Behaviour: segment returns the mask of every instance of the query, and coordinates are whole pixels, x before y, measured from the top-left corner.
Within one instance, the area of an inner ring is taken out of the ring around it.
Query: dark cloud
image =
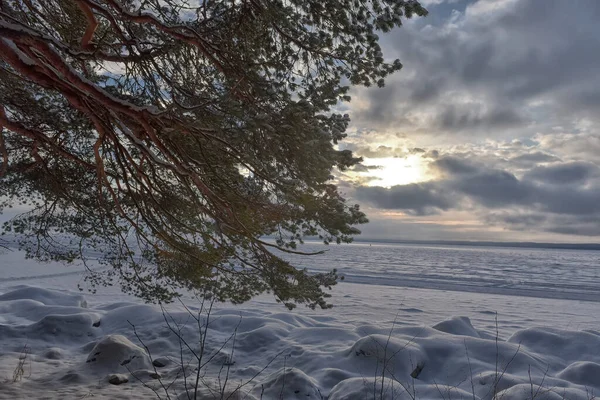
[[[451,192],[446,193],[440,186],[434,183],[423,183],[419,184],[400,185],[389,188],[377,187],[360,187],[356,189],[355,196],[359,200],[384,209],[402,210],[410,214],[419,215],[426,215],[437,214],[441,210],[448,210],[456,206],[456,200]]]
[[[553,187],[552,188],[538,191],[540,208],[551,213],[573,215],[591,215],[600,213],[600,188],[589,187],[577,188]]]
[[[597,90],[591,91],[583,89],[580,93],[577,93],[572,96],[572,102],[577,105],[581,106],[585,108],[595,108],[600,107],[600,94]],[[568,97],[568,93],[566,96]]]
[[[372,170],[382,169],[382,166],[376,165],[372,165],[356,164],[352,169],[352,171],[357,172],[369,172]]]
[[[494,226],[501,226],[509,229],[513,231],[534,231],[556,233],[564,235],[593,236],[600,236],[600,215],[572,216],[558,215],[518,211],[507,211],[505,212],[489,214],[486,218],[487,223]]]
[[[585,166],[587,172],[582,173],[579,169],[584,164],[564,163],[550,167],[555,171],[555,175],[543,169],[539,169],[538,178],[555,179],[549,185],[535,181],[526,175],[521,180],[508,171],[481,167],[473,173],[456,176],[452,179],[438,182],[446,187],[451,188],[468,198],[479,206],[487,209],[506,208],[513,206],[524,207],[529,210],[537,210],[557,214],[580,215],[592,215],[600,212],[600,188],[592,185],[564,188],[566,187],[556,184],[569,178],[589,176],[598,167],[589,165]]]
[[[490,1],[482,1],[472,7],[471,12],[467,11],[462,29],[467,38],[471,35],[477,45],[462,49],[466,57],[463,64],[471,65],[475,63],[481,67],[473,69],[470,73],[463,73],[470,68],[463,68],[462,83],[471,86],[482,84],[495,91],[499,100],[503,97],[521,102],[528,99],[552,92],[559,97],[557,106],[569,106],[561,90],[566,88],[571,94],[588,90],[579,84],[598,83],[597,68],[600,58],[597,50],[600,49],[599,28],[597,22],[599,10],[598,2],[594,0],[581,0],[575,9],[567,2],[539,0],[523,0],[510,3],[504,7],[500,7],[486,15],[476,11]]]
[[[535,165],[541,163],[547,163],[561,160],[558,157],[545,153],[539,151],[535,151],[535,152],[523,154],[511,158],[510,161],[512,163],[519,166],[530,166]]]
[[[516,204],[522,204],[535,203],[537,196],[535,189],[530,185],[517,179],[514,175],[509,172],[500,170],[487,170],[458,180],[454,180],[453,185],[457,190],[473,199],[481,205],[485,207],[492,208],[504,207]]]
[[[549,226],[546,230],[550,232],[563,234],[570,235],[587,236],[594,237],[600,236],[600,217],[596,216],[595,220],[579,221],[574,224],[571,220],[565,224],[560,223],[553,225]]]
[[[397,88],[393,85],[388,86],[386,83],[386,86],[382,88],[377,88],[376,93],[373,89],[364,91],[369,94],[368,96],[368,108],[360,112],[352,112],[352,118],[355,123],[357,120],[378,121],[383,122],[392,120],[392,115],[394,120],[403,119],[398,117],[401,114],[397,113]],[[364,125],[359,125],[359,127],[364,127]]]
[[[421,82],[419,86],[415,87],[412,91],[409,96],[411,102],[416,103],[422,103],[437,98],[444,89],[444,80],[440,77],[434,77]]]
[[[532,169],[524,175],[524,179],[527,179],[546,183],[559,185],[578,184],[584,183],[591,177],[599,174],[599,168],[594,164],[586,162],[567,162],[569,163],[556,164],[545,166],[539,166]]]
[[[546,215],[540,213],[514,212],[504,212],[500,213],[490,213],[485,219],[492,224],[505,226],[507,225],[516,230],[527,230],[545,223],[548,218]]]
[[[474,174],[478,171],[478,166],[467,160],[452,156],[445,156],[442,158],[437,159],[431,163],[431,167],[435,170],[439,172],[443,175],[453,175],[470,174]]]
[[[446,105],[438,115],[436,125],[445,131],[463,131],[468,129],[483,128],[502,128],[515,126],[523,122],[523,117],[519,115],[517,111],[509,109],[497,109],[489,111],[482,111],[480,106],[473,104],[465,104],[460,106],[454,105]]]
[[[440,152],[437,150],[432,150],[428,151],[422,155],[423,158],[436,159],[440,156]]]
[[[519,220],[522,225],[526,226],[543,218],[542,214],[570,216],[578,218],[583,215],[593,216],[600,215],[600,187],[589,184],[583,185],[588,178],[598,173],[598,167],[590,163],[568,162],[534,169],[522,178],[516,176],[509,171],[488,167],[483,164],[450,156],[446,156],[431,162],[434,169],[443,172],[441,178],[427,182],[394,186],[390,188],[376,187],[358,187],[354,195],[358,200],[382,209],[402,210],[412,215],[432,215],[441,211],[474,209],[481,213],[495,216],[497,222],[503,222],[509,226],[517,227]],[[495,210],[509,210],[513,208],[524,210],[529,213],[527,219],[523,219],[523,212],[516,217],[513,213],[498,214]],[[566,185],[574,182],[580,183],[576,186],[570,185],[567,190]]]

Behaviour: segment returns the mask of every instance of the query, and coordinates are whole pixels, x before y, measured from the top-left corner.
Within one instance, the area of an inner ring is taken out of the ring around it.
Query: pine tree
[[[385,77],[401,68],[400,61],[385,62],[376,32],[387,32],[401,24],[402,19],[427,13],[416,0],[0,0],[0,194],[0,209],[22,202],[30,210],[9,221],[2,229],[15,233],[29,256],[44,260],[89,260],[92,254],[113,267],[108,274],[89,274],[91,285],[121,282],[123,289],[150,301],[167,301],[182,288],[201,290],[223,300],[241,302],[268,290],[289,307],[297,303],[328,308],[326,288],[336,283],[337,273],[312,274],[294,267],[281,256],[294,251],[305,236],[317,236],[326,243],[347,242],[360,231],[354,226],[367,221],[357,205],[347,204],[332,181],[332,169],[345,169],[360,161],[349,151],[338,151],[335,145],[344,138],[349,119],[332,111],[339,102],[349,101],[349,85],[383,85]],[[276,237],[276,242],[263,239],[268,235]]]

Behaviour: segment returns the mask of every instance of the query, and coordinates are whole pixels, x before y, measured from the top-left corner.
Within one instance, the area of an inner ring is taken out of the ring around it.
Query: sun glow
[[[369,168],[369,172],[360,172],[360,177],[373,177],[374,179],[370,180],[366,185],[375,186],[389,187],[397,185],[403,185],[425,181],[429,179],[426,173],[426,168],[423,159],[420,155],[412,155],[404,158],[395,157],[385,158],[365,158],[362,164]]]

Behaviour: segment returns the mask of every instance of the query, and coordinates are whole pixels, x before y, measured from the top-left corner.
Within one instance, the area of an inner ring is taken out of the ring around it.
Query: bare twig
[[[22,349],[19,355],[18,362],[13,372],[13,376],[12,381],[14,383],[22,380],[25,374],[25,367],[31,350],[26,343]],[[29,376],[31,376],[31,361],[29,361],[30,371]]]

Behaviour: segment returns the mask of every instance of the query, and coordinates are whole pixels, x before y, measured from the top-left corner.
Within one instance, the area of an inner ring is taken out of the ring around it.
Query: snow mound
[[[153,326],[162,327],[165,325],[164,318],[160,310],[152,306],[144,304],[130,305],[132,304],[126,304],[121,307],[112,308],[104,314],[100,325],[105,332],[109,333],[118,331],[123,332],[132,332],[132,325],[137,326]]]
[[[595,398],[592,392],[583,390],[560,387],[550,387],[527,383],[513,386],[506,390],[502,391],[497,394],[497,399],[510,400],[524,400],[533,398],[536,400],[591,400]]]
[[[381,335],[369,335],[358,340],[346,353],[346,359],[344,363],[347,368],[351,366],[353,370],[360,371],[365,376],[369,376],[379,369],[385,368],[396,376],[410,376],[415,370],[423,367],[427,362],[427,356],[421,347],[413,341],[407,340],[403,338]]]
[[[34,300],[46,305],[71,306],[85,308],[87,308],[87,302],[84,296],[65,293],[58,291],[29,286],[24,286],[4,294],[0,295],[0,301],[19,300],[25,299],[28,300]]]
[[[600,364],[593,362],[579,361],[581,362],[574,362],[562,371],[557,374],[557,377],[563,380],[590,387],[595,387],[600,389]]]
[[[222,392],[217,389],[210,389],[206,387],[199,387],[198,389],[197,398],[202,399],[222,399],[220,398],[231,400],[259,400],[252,395],[239,390],[234,389],[228,390]],[[185,391],[177,396],[175,400],[189,400],[194,398],[195,389],[188,389],[188,392]],[[262,400],[268,400],[265,396]],[[279,397],[275,397],[272,399],[279,399]]]
[[[480,334],[476,331],[468,317],[455,317],[439,323],[433,326],[433,329],[454,335],[466,336],[478,338],[480,337]]]
[[[54,347],[49,349],[43,353],[43,357],[44,357],[51,360],[58,360],[63,359],[65,355],[63,350],[59,348]]]
[[[279,341],[288,334],[289,331],[280,326],[270,326],[263,326],[251,331],[240,333],[238,336],[238,345],[240,350],[247,351],[260,351],[271,346]]]
[[[368,378],[362,377],[347,379],[341,382],[332,389],[327,400],[365,400],[363,399],[402,400],[427,399],[427,400],[466,399],[480,399],[477,397],[473,397],[473,394],[456,387],[436,384],[434,385],[423,385],[419,383],[414,384],[407,382],[398,382],[392,379],[383,380],[379,378]]]
[[[94,324],[97,322],[97,316],[89,313],[81,313],[77,314],[57,315],[47,315],[38,321],[28,325],[0,324],[0,337],[7,339],[9,338],[16,339],[22,338],[24,341],[35,342],[28,345],[37,347],[34,343],[39,343],[39,348],[46,348],[50,345],[69,345],[73,343],[88,341],[96,335]]]
[[[44,317],[38,322],[31,325],[28,330],[33,335],[56,337],[57,340],[71,340],[79,338],[86,339],[94,335],[93,330],[93,326],[97,319],[88,313],[80,313],[82,314],[59,315],[48,315]]]
[[[271,399],[276,399],[280,398],[292,400],[321,400],[323,397],[317,382],[302,371],[296,368],[285,368],[285,373],[283,368],[273,373],[262,382],[260,387],[255,388],[254,394],[262,398]]]
[[[15,317],[28,321],[37,321],[48,315],[61,315],[87,313],[98,315],[99,314],[91,312],[87,309],[77,306],[47,305],[39,301],[27,299],[20,299],[16,300],[0,301],[0,314],[9,315],[16,321]]]
[[[509,338],[508,342],[513,343],[517,343],[529,350],[529,351],[554,357],[554,363],[564,363],[565,367],[569,364],[578,361],[600,361],[600,355],[598,351],[600,348],[600,336],[589,332],[564,330],[548,327],[537,327],[518,331]]]
[[[128,339],[121,335],[108,335],[98,342],[89,353],[85,362],[86,368],[97,373],[112,373],[152,369],[152,363],[144,350],[134,344]]]
[[[361,400],[373,398],[376,392],[378,397],[380,394],[380,382],[373,378],[355,378],[345,379],[333,387],[329,395],[328,400]],[[406,398],[397,396],[397,392],[400,392],[401,386],[397,383],[392,381],[387,385],[384,384],[384,395],[390,398],[393,397],[400,400],[404,400]]]
[[[490,400],[495,397],[507,400],[541,399],[552,400],[588,400],[600,392],[600,335],[595,331],[560,330],[555,327],[522,329],[507,338],[491,336],[496,331],[492,321],[478,331],[481,321],[475,313],[472,321],[467,317],[454,317],[436,324],[411,324],[407,321],[373,323],[360,318],[349,324],[344,314],[327,311],[296,311],[288,313],[233,308],[216,309],[206,335],[199,390],[200,398],[212,398],[216,392],[232,399],[322,399],[335,400],[390,399],[444,400],[449,399]],[[32,287],[19,287],[0,296],[0,398],[35,398],[41,389],[52,390],[56,398],[80,398],[91,392],[98,398],[125,398],[140,399],[152,397],[151,386],[164,395],[161,382],[170,385],[171,397],[186,399],[198,371],[195,357],[201,344],[198,328],[205,320],[190,315],[184,306],[169,305],[167,317],[159,306],[132,303],[110,298],[86,308],[82,296]],[[7,385],[19,360],[25,360],[23,381]]]

